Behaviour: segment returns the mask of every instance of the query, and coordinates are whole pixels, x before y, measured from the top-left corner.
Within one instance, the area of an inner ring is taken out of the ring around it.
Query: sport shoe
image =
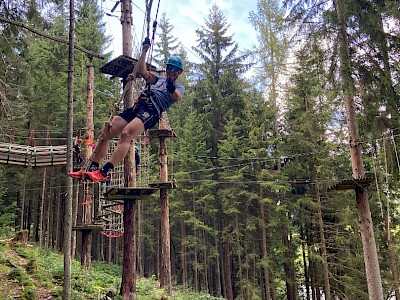
[[[106,181],[109,177],[102,174],[100,170],[96,170],[96,171],[89,172],[85,172],[85,176],[87,177],[94,182],[101,182]]]
[[[68,176],[73,178],[82,179],[83,177],[83,173],[84,175],[85,171],[84,169],[80,169],[79,171],[73,172],[68,172]]]

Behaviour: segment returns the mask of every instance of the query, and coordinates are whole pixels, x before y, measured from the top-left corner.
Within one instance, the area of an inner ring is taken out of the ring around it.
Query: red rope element
[[[109,231],[100,231],[100,233],[109,238],[117,238],[123,236],[123,233],[119,232]]]
[[[81,203],[81,205],[88,205],[92,203],[91,201],[88,201]]]
[[[29,138],[27,142],[27,145],[30,146],[34,147],[35,146],[34,135],[34,130],[31,130]]]
[[[119,211],[118,212],[122,211],[123,207],[123,205],[119,205],[115,206],[115,211]]]

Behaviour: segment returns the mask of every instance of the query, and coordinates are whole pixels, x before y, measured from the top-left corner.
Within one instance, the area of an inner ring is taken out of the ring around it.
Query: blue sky
[[[196,45],[196,35],[195,30],[205,25],[205,20],[213,3],[217,4],[223,12],[230,27],[228,34],[233,36],[234,41],[238,43],[240,50],[251,48],[257,41],[257,35],[249,20],[249,15],[250,11],[256,11],[257,0],[160,0],[160,5],[158,15],[158,22],[165,11],[170,23],[174,28],[172,32],[184,46],[188,52],[189,59],[198,63],[199,59],[194,54],[190,52],[192,46]],[[120,14],[120,4],[111,15],[103,17],[106,24],[107,33],[113,37],[113,41],[109,48],[109,50],[114,52],[112,57],[116,57],[122,54],[122,41],[121,36],[122,28],[119,20]],[[135,43],[141,43],[144,22],[145,0],[137,1],[133,0],[133,38]],[[101,2],[102,8],[105,13],[111,13],[112,8],[117,1],[105,0]],[[152,17],[155,18],[158,0],[153,0]]]

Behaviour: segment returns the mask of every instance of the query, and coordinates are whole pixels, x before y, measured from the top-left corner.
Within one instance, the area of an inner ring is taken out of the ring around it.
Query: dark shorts
[[[147,103],[146,101],[142,99],[138,101],[134,107],[127,109],[118,115],[121,117],[129,123],[130,122],[135,118],[139,118],[144,124],[144,128],[147,130],[153,127],[157,124],[159,120],[159,116],[157,110],[150,101],[150,99]]]

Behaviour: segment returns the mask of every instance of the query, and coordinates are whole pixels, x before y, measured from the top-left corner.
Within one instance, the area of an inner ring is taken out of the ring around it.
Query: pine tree
[[[156,63],[163,69],[166,64],[168,59],[172,54],[176,54],[178,47],[177,43],[178,39],[172,35],[174,27],[167,17],[165,11],[160,19],[159,26],[159,30],[157,42],[154,43],[155,49],[155,54],[153,58]]]
[[[223,139],[224,129],[226,122],[224,113],[230,110],[234,113],[234,117],[242,115],[244,104],[241,91],[243,86],[238,76],[246,69],[247,65],[243,63],[245,56],[239,56],[237,52],[238,46],[233,40],[231,36],[226,35],[229,28],[224,15],[217,5],[213,5],[205,22],[205,25],[196,31],[197,37],[197,46],[193,49],[203,61],[195,67],[193,76],[198,79],[194,89],[195,96],[193,106],[199,113],[207,115],[207,122],[211,125],[208,134],[208,138],[207,145],[211,150],[210,154],[213,158],[213,164],[215,168],[213,172],[212,179],[216,181],[220,181],[220,171],[221,163],[219,159],[219,141]],[[218,244],[217,247],[220,254],[220,258],[219,266],[230,264],[230,250],[228,241],[221,241],[217,239]],[[231,270],[223,269],[224,273],[222,277],[225,281],[223,285],[225,289],[222,294],[229,299],[233,299],[233,291]],[[221,199],[218,199],[214,205],[218,210],[218,223],[214,225],[216,229],[221,235],[226,219],[223,215]],[[217,185],[212,193],[217,195],[221,185]]]

